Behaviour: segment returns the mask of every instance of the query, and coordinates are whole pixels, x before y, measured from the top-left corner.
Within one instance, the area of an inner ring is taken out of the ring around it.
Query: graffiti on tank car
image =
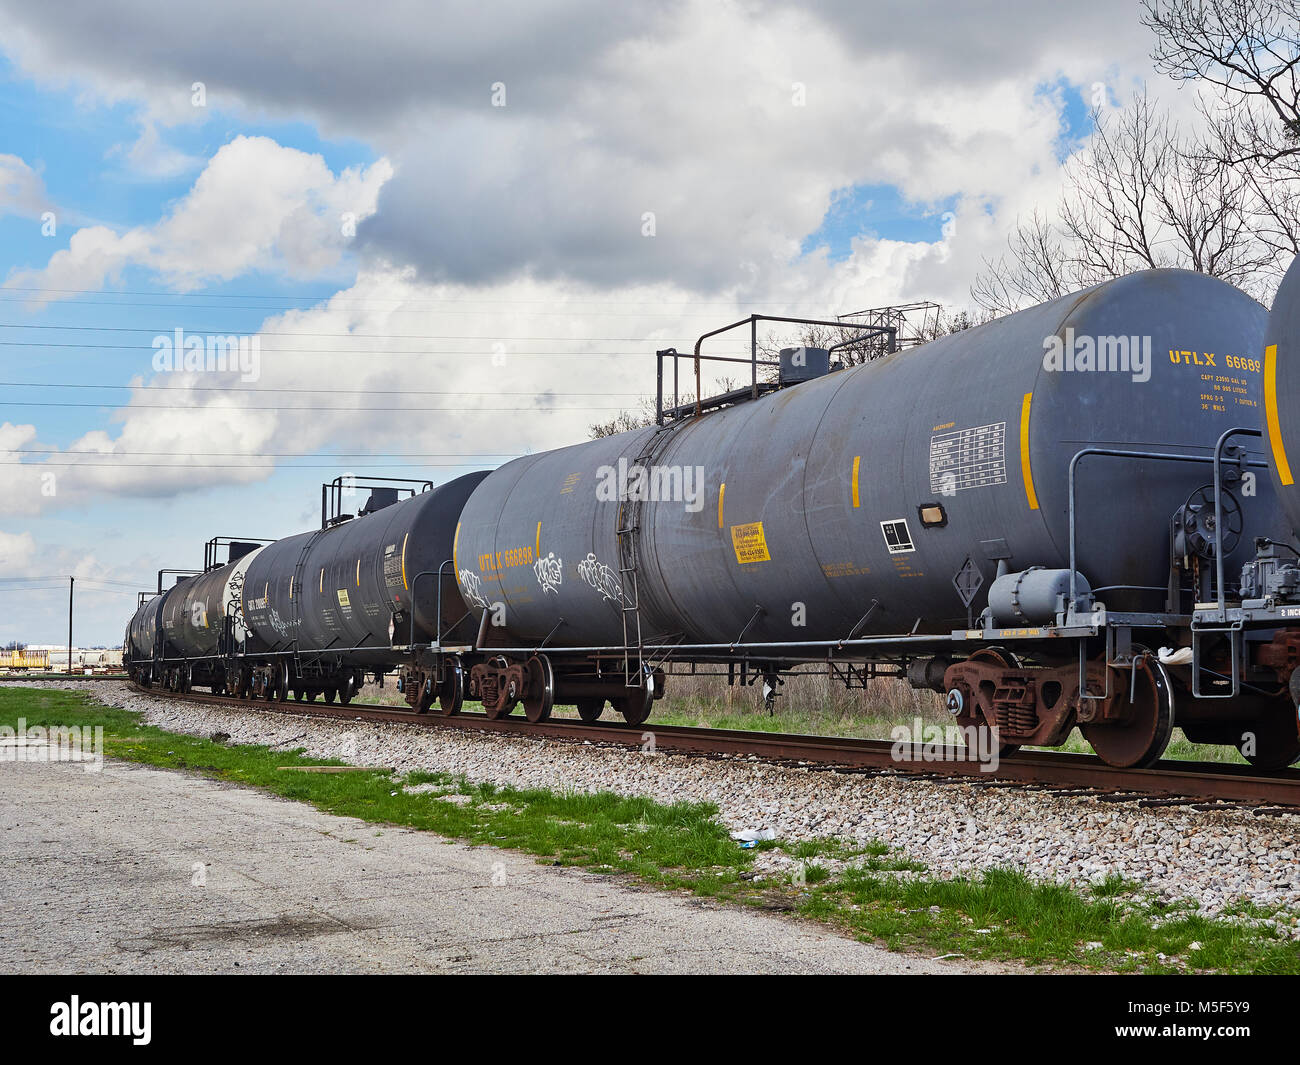
[[[562,560],[557,558],[552,551],[544,558],[539,558],[534,567],[538,581],[544,592],[551,592],[558,595],[558,590],[562,580]]]
[[[465,599],[472,605],[485,609],[489,608],[490,604],[486,597],[481,590],[481,581],[479,575],[467,568],[459,570],[458,576]]]
[[[273,606],[269,606],[268,613],[268,622],[272,629],[281,637],[290,638],[293,634],[295,626],[293,621],[283,618]]]
[[[248,627],[244,609],[243,592],[245,572],[239,568],[231,576],[228,583],[228,601],[234,604],[233,619],[234,637],[242,643],[246,638],[248,633]]]
[[[607,565],[598,561],[593,553],[589,553],[577,566],[578,575],[588,584],[602,595],[603,599],[623,605],[623,593],[620,582],[614,570]]]

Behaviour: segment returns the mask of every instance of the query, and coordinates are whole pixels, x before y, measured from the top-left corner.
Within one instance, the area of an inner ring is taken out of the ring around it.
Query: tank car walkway
[[[529,856],[447,842],[434,835],[340,818],[263,793],[173,772],[108,761],[101,773],[87,773],[77,764],[8,763],[0,766],[0,898],[6,900],[0,930],[0,972],[854,972],[897,973],[960,972],[964,963],[904,957],[776,917],[632,887],[576,870],[537,865]]]

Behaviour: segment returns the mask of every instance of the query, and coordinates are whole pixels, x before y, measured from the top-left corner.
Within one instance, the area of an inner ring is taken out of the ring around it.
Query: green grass
[[[1275,927],[1293,921],[1294,914],[1264,912],[1245,899],[1235,908],[1236,920],[1208,918],[1187,907],[1167,907],[1145,896],[1137,884],[1112,876],[1086,893],[1030,880],[1012,869],[992,869],[979,878],[929,879],[924,866],[880,842],[832,840],[767,841],[746,849],[731,840],[712,803],[659,804],[647,798],[500,787],[437,772],[416,772],[399,777],[384,769],[333,774],[284,771],[283,767],[343,764],[257,745],[228,745],[147,726],[138,714],[98,705],[87,693],[0,687],[0,725],[37,727],[103,725],[105,756],[257,787],[337,815],[431,831],[448,838],[515,849],[548,863],[580,867],[735,904],[782,910],[888,947],[1073,968],[1147,972],[1182,971],[1300,973],[1300,949]],[[774,871],[768,866],[780,854],[791,859]]]
[[[883,941],[894,948],[921,946],[974,958],[1017,959],[1030,964],[1064,964],[1126,972],[1300,973],[1300,947],[1269,929],[1201,916],[1189,907],[1166,907],[1138,896],[1087,899],[1058,884],[1035,882],[1012,870],[991,869],[979,877],[943,881],[884,877],[868,871],[848,871],[830,883],[812,889],[799,912]]]

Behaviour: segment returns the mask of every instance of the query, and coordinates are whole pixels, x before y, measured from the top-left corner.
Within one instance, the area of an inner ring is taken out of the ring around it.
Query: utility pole
[[[73,641],[73,597],[75,581],[75,577],[70,576],[69,593],[68,634],[68,673],[72,675],[73,669],[73,659],[72,655]]]

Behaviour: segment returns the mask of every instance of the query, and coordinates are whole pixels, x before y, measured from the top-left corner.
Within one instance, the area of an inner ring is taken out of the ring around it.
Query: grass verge
[[[0,687],[0,726],[16,727],[104,726],[104,756],[258,787],[337,815],[435,832],[444,837],[522,851],[550,863],[627,876],[648,884],[813,919],[865,941],[877,941],[897,950],[921,950],[965,957],[1112,971],[1274,973],[1300,973],[1300,947],[1285,934],[1294,915],[1263,912],[1244,899],[1230,919],[1205,917],[1189,906],[1169,907],[1147,897],[1138,886],[1113,877],[1084,895],[1065,887],[1032,881],[1015,870],[993,869],[975,878],[929,879],[923,866],[880,842],[766,841],[746,849],[731,840],[711,803],[659,804],[647,798],[516,789],[475,783],[445,773],[417,772],[398,778],[387,770],[340,773],[286,772],[284,768],[343,763],[261,746],[231,745],[151,727],[136,713],[104,707],[82,692]]]

